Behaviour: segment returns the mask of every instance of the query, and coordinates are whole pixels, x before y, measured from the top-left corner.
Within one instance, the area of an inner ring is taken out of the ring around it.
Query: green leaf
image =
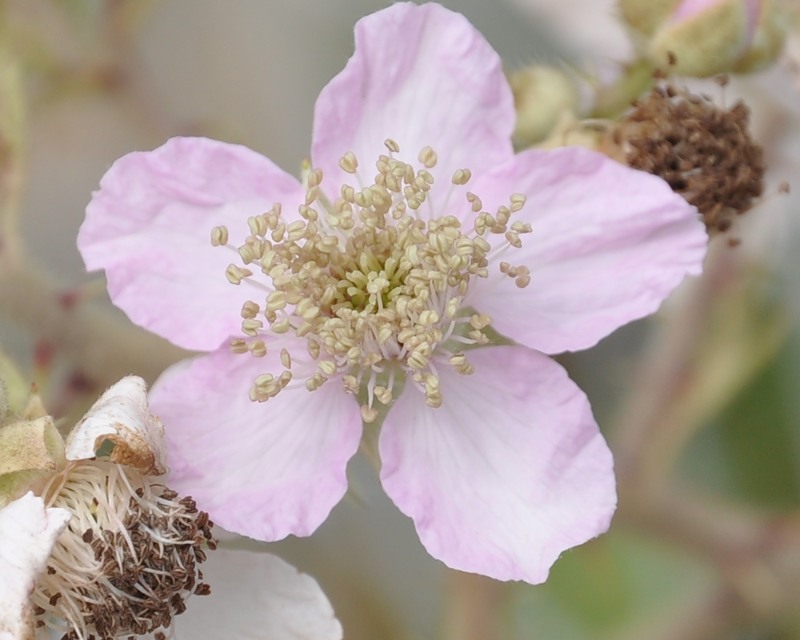
[[[795,507],[800,505],[800,401],[797,395],[797,381],[800,377],[800,334],[795,332],[776,355],[699,435],[688,451],[682,467],[684,475],[698,480],[720,492],[767,507]]]
[[[510,637],[521,640],[531,638],[557,638],[561,640],[597,640],[614,637],[631,627],[661,616],[709,584],[714,577],[710,570],[697,564],[696,558],[620,528],[567,553],[554,565],[548,582],[539,586],[519,585],[512,604]]]

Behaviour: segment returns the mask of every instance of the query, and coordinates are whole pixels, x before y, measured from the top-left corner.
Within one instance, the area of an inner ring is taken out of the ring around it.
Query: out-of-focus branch
[[[24,134],[24,100],[19,68],[15,59],[5,47],[0,43],[0,250],[15,260],[17,248],[16,244],[18,223],[19,206],[23,181],[23,169],[25,145]],[[4,28],[0,23],[0,41],[4,38]]]
[[[483,576],[459,572],[451,572],[448,583],[446,608],[443,621],[444,627],[440,636],[444,640],[498,640],[502,637],[500,625],[503,609],[502,604],[505,600],[506,588],[505,584]]]
[[[639,627],[634,635],[623,638],[644,637],[659,640],[705,640],[724,637],[725,632],[738,627],[745,622],[773,621],[793,612],[800,597],[800,515],[772,516],[750,510],[740,505],[730,506],[714,501],[700,499],[695,495],[665,489],[660,492],[630,493],[625,496],[619,515],[621,520],[661,539],[675,543],[713,564],[719,575],[719,584],[705,597],[685,603],[667,619],[660,615],[646,631]]]
[[[716,585],[704,593],[694,596],[690,601],[681,603],[674,608],[616,637],[617,640],[640,640],[645,637],[649,640],[711,640],[728,638],[730,633],[738,628],[747,618],[740,599],[736,593],[726,585]]]
[[[25,97],[16,58],[0,51],[0,314],[27,331],[44,351],[67,359],[70,373],[85,384],[102,389],[127,374],[136,373],[152,381],[165,367],[184,356],[185,352],[148,333],[135,328],[98,305],[86,301],[85,296],[66,294],[57,288],[52,278],[36,266],[33,259],[27,253],[17,227],[24,178],[25,132]],[[155,109],[143,109],[144,103],[151,104],[144,97],[136,103],[133,98],[146,91],[131,81],[132,69],[136,68],[131,37],[135,27],[153,4],[114,0],[103,7],[102,24],[104,39],[104,62],[76,70],[79,78],[83,72],[95,78],[100,88],[123,91],[127,102],[134,102],[155,122]],[[8,19],[0,23],[0,31],[13,30],[9,16],[0,16]],[[110,74],[96,73],[97,69],[111,69]],[[107,75],[111,78],[106,84],[102,81]]]
[[[642,483],[659,486],[690,437],[767,363],[787,338],[791,326],[785,314],[779,309],[764,310],[756,292],[759,285],[752,264],[746,264],[737,252],[722,242],[712,242],[703,275],[693,283],[683,299],[678,301],[652,338],[650,351],[644,356],[611,435],[620,484],[640,487]]]
[[[13,261],[3,254],[0,258],[0,313],[34,335],[36,339],[50,345],[59,353],[74,363],[74,369],[100,388],[105,388],[125,375],[135,373],[151,381],[167,366],[184,356],[185,352],[157,337],[124,322],[92,303],[74,303],[64,296],[43,272],[21,261]]]

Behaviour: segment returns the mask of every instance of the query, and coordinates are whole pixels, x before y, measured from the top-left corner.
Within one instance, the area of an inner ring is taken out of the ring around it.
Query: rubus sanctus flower
[[[175,486],[189,491],[220,525],[255,538],[271,540],[314,532],[346,490],[345,465],[358,448],[363,429],[380,429],[381,481],[388,495],[414,522],[425,548],[450,566],[499,578],[541,582],[560,553],[606,530],[616,503],[612,458],[592,416],[587,399],[548,354],[589,347],[621,325],[652,312],[686,274],[699,272],[707,240],[696,211],[659,179],[580,148],[513,153],[510,140],[515,120],[512,96],[496,53],[463,17],[434,4],[399,3],[357,23],[355,55],[322,92],[316,104],[310,165],[301,183],[245,147],[198,138],[178,138],[153,151],[127,155],[112,166],[90,204],[77,242],[89,269],[105,269],[112,299],[135,321],[186,348],[206,352],[167,371],[151,390],[151,403],[170,425],[169,441]]]
[[[63,443],[49,415],[27,416],[0,427],[0,639],[11,640],[58,637],[67,640],[104,640],[144,636],[158,640],[168,637],[239,638],[247,628],[271,631],[269,637],[299,640],[314,632],[331,640],[341,639],[341,630],[316,584],[276,558],[258,554],[217,551],[207,513],[199,511],[190,497],[181,498],[158,477],[165,473],[162,424],[148,410],[144,381],[130,376],[117,383],[100,398]],[[185,601],[194,594],[208,597],[211,607],[193,607]],[[211,583],[232,593],[211,594]],[[249,606],[257,610],[255,619],[244,612]],[[206,563],[207,550],[215,560]]]

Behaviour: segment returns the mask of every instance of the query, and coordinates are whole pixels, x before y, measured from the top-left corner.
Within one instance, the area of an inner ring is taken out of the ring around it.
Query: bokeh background
[[[796,330],[798,306],[797,197],[778,194],[777,182],[800,179],[800,108],[796,80],[785,66],[721,89],[712,83],[705,89],[723,104],[743,95],[753,110],[755,136],[764,142],[771,173],[765,200],[735,230],[740,247],[713,246],[714,266],[702,283],[689,283],[657,318],[624,328],[587,353],[562,358],[591,399],[597,418],[619,455],[622,506],[609,534],[568,553],[557,563],[546,586],[503,584],[451,571],[425,554],[410,522],[383,496],[373,468],[362,458],[351,464],[352,492],[311,539],[290,539],[268,547],[317,578],[331,599],[350,640],[635,639],[727,638],[760,640],[800,638],[800,341]],[[101,277],[86,273],[74,243],[87,201],[110,163],[127,152],[154,148],[173,135],[205,135],[249,146],[294,172],[308,154],[314,98],[352,53],[352,26],[359,17],[390,3],[373,0],[0,0],[0,52],[21,66],[25,101],[24,176],[19,225],[28,253],[58,292],[78,292],[90,312],[128,322],[105,301]],[[623,33],[603,34],[603,22],[593,22],[593,13],[612,4],[596,1],[446,0],[442,3],[467,15],[497,49],[510,70],[538,62],[606,68],[628,48]],[[16,313],[7,300],[0,328],[1,342],[35,378],[49,367],[70,369],[57,358],[43,362],[36,315]],[[635,487],[640,469],[663,489],[640,496]],[[146,371],[130,370],[152,378],[165,363],[161,359]],[[669,380],[677,387],[663,394]]]

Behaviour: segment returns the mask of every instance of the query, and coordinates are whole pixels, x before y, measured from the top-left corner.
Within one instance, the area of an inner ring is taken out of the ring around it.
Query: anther
[[[253,318],[245,318],[242,322],[241,327],[244,334],[248,336],[256,336],[263,327],[263,321]]]
[[[355,174],[358,166],[358,162],[355,155],[352,151],[348,151],[339,161],[339,166],[346,172],[350,174]]]
[[[375,421],[378,415],[378,411],[374,408],[365,404],[360,407],[361,416],[364,423],[369,424]]]
[[[510,197],[511,211],[515,213],[519,211],[526,205],[527,198],[524,194],[515,193]]]
[[[467,184],[471,178],[471,171],[468,169],[459,169],[454,172],[452,179],[452,184],[461,186]]]
[[[518,233],[514,231],[509,231],[504,234],[506,239],[510,245],[516,248],[520,248],[522,245],[522,243]]]
[[[265,216],[254,216],[249,218],[248,219],[248,226],[252,235],[255,236],[264,236],[267,231],[267,222]]]
[[[223,246],[227,244],[229,239],[229,234],[228,229],[224,226],[215,226],[211,232],[211,242],[212,246]]]
[[[230,263],[225,272],[226,277],[231,284],[238,285],[240,284],[242,280],[253,275],[253,272],[248,269],[242,268]]]
[[[449,362],[456,372],[462,375],[470,375],[474,372],[474,368],[463,353],[456,353],[449,357]]]
[[[471,208],[473,212],[479,212],[483,207],[482,203],[479,197],[471,192],[467,192],[466,197],[467,201],[471,204]]]
[[[323,174],[322,170],[317,168],[312,170],[308,173],[306,178],[308,191],[317,187],[322,181]]]
[[[421,163],[428,168],[433,168],[437,163],[438,157],[435,151],[429,146],[424,146],[420,151],[418,158]]]
[[[262,357],[266,356],[267,352],[267,348],[265,342],[259,339],[251,342],[248,346],[250,352],[252,356],[257,357]]]
[[[397,153],[401,150],[397,142],[390,138],[387,138],[384,142],[385,147],[392,153]]]
[[[393,396],[392,391],[383,386],[378,385],[374,389],[374,394],[380,403],[384,405],[388,405],[392,402]]]
[[[241,313],[242,318],[250,319],[255,318],[258,314],[260,310],[259,305],[252,301],[249,300],[242,304]]]

